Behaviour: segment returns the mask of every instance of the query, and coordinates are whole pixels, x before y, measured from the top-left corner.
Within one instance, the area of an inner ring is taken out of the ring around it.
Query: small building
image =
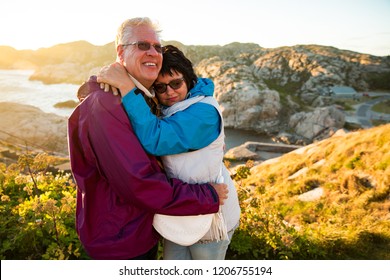
[[[343,86],[333,86],[329,88],[329,95],[335,98],[349,98],[356,99],[358,98],[358,94],[355,89],[351,88],[353,87]]]

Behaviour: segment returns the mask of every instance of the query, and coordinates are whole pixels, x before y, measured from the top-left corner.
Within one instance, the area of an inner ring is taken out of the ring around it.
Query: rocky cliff
[[[17,145],[23,148],[28,149],[32,148],[36,150],[39,149],[46,151],[58,153],[65,155],[68,153],[67,148],[67,119],[54,114],[46,113],[35,107],[31,106],[8,102],[0,102],[0,140]]]
[[[223,46],[185,46],[179,42],[171,41],[163,44],[174,44],[181,48],[192,61],[198,75],[211,78],[215,83],[215,95],[221,106],[226,127],[250,130],[273,135],[283,132],[294,134],[297,140],[306,143],[326,138],[345,124],[345,114],[342,107],[335,106],[336,102],[327,95],[330,86],[349,86],[358,91],[364,91],[381,89],[390,90],[390,58],[373,56],[325,46],[311,45],[303,45],[266,49],[254,44],[233,43]],[[83,41],[80,41],[35,51],[17,51],[8,47],[0,47],[1,52],[0,59],[0,68],[35,67],[35,73],[30,77],[48,83],[56,83],[67,82],[80,84],[101,67],[115,60],[115,51],[113,43],[102,46],[95,46]]]
[[[216,85],[215,95],[221,105],[226,126],[236,128],[253,130],[272,134],[282,131],[289,131],[301,137],[300,141],[309,142],[326,138],[345,124],[345,117],[339,106],[334,106],[336,101],[325,94],[329,86],[342,85],[349,86],[361,91],[371,90],[374,86],[373,77],[379,77],[390,82],[390,68],[389,59],[340,50],[330,47],[308,45],[304,46],[285,47],[273,49],[264,49],[250,45],[244,51],[238,52],[240,46],[236,45],[236,52],[226,53],[203,59],[195,65],[199,75],[212,78]]]

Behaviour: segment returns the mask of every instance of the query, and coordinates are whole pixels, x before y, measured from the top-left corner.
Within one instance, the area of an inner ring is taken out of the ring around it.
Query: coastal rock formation
[[[59,83],[64,83],[81,84],[88,79],[91,75],[96,74],[100,67],[94,67],[94,65],[90,63],[83,65],[72,63],[60,63],[62,64],[48,65],[43,66],[38,69],[30,76],[30,80],[37,80],[41,81],[46,84]]]
[[[32,147],[35,149],[41,149],[47,151],[51,151],[63,154],[67,154],[67,118],[50,113],[46,113],[33,106],[7,102],[0,102],[0,140],[2,140],[25,147]]]
[[[340,101],[330,96],[329,88],[333,86],[345,86],[353,88],[357,91],[380,90],[390,90],[390,57],[379,57],[326,46],[312,45],[298,45],[290,47],[263,48],[256,44],[233,43],[223,46],[187,46],[175,41],[162,43],[177,45],[190,58],[198,75],[212,79],[215,84],[215,96],[221,106],[225,127],[237,129],[254,131],[261,134],[274,135],[282,133],[296,133],[290,139],[297,138],[299,142],[309,142],[327,137],[343,125],[345,117],[343,111],[331,109],[333,104],[340,104]],[[35,72],[30,78],[50,83],[73,83],[80,84],[99,69],[115,60],[115,49],[113,43],[102,46],[95,46],[83,41],[79,41],[36,51],[20,52],[10,48],[0,47],[0,62],[0,67],[13,68],[23,65],[34,65]]]
[[[216,56],[201,59],[196,65],[197,72],[200,76],[209,77],[215,82],[215,95],[221,106],[226,127],[250,130],[267,134],[273,134],[285,131],[295,131],[300,142],[310,143],[311,141],[324,139],[343,126],[345,122],[345,113],[332,106],[338,101],[329,96],[329,87],[335,85],[346,85],[361,91],[366,91],[373,87],[376,81],[390,81],[390,61],[384,58],[342,50],[331,47],[309,45],[264,49],[254,46],[241,53],[226,53],[222,52]],[[186,50],[192,54],[191,50],[189,46]]]
[[[199,75],[205,77],[210,77],[215,82],[215,96],[220,105],[224,119],[225,126],[231,128],[252,130],[271,133],[277,131],[280,120],[279,115],[282,107],[280,101],[279,95],[277,91],[268,89],[263,83],[260,83],[253,77],[251,68],[238,62],[227,62],[216,57],[199,62],[196,69]]]
[[[293,129],[296,134],[305,138],[310,141],[317,140],[322,140],[327,138],[331,136],[337,131],[343,127],[345,123],[345,116],[343,112],[339,110],[334,106],[330,106],[328,107],[316,108],[314,111],[306,113],[307,112],[300,112],[295,114],[290,118],[289,125],[290,128]]]

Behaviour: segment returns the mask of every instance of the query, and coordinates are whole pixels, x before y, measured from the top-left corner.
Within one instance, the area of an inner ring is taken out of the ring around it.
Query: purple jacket
[[[82,90],[86,90],[90,92],[89,96],[74,110],[68,121],[68,134],[71,168],[78,187],[76,213],[76,230],[85,249],[92,259],[129,259],[145,253],[158,243],[159,236],[152,226],[153,217],[155,213],[174,215],[191,215],[211,213],[217,212],[219,207],[218,197],[213,187],[208,184],[192,185],[173,179],[169,182],[160,167],[155,157],[146,154],[134,133],[128,118],[122,106],[120,97],[102,91],[96,81],[96,77],[92,77],[89,81],[82,86]]]

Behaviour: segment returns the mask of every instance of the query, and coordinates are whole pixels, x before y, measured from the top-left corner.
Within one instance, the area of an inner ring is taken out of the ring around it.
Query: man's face
[[[127,44],[135,42],[147,42],[151,44],[149,50],[140,50],[136,44],[134,45],[122,46],[123,51],[120,55],[120,59],[122,63],[130,74],[134,77],[146,87],[150,87],[156,79],[161,68],[162,62],[162,53],[157,52],[153,45],[157,44],[161,44],[156,33],[155,34],[154,30],[146,26],[140,26],[133,29],[133,36],[129,38],[129,42],[124,42],[124,44]]]

